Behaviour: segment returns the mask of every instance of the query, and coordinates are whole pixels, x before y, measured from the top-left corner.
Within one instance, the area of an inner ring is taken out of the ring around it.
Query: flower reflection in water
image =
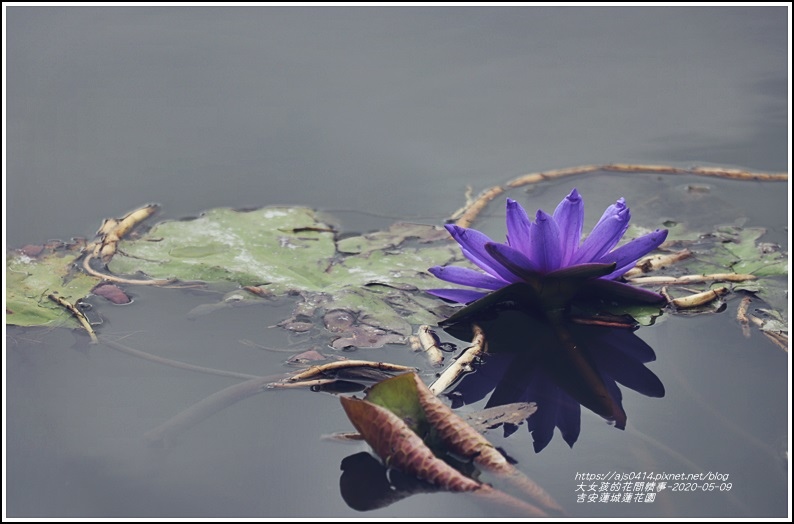
[[[484,315],[477,319],[488,339],[488,351],[475,371],[465,376],[448,395],[455,408],[482,400],[492,391],[485,408],[517,402],[536,402],[538,411],[527,419],[527,427],[532,434],[535,451],[539,452],[551,441],[555,427],[559,429],[564,440],[572,447],[580,433],[580,406],[590,409],[620,429],[625,429],[627,417],[622,405],[622,394],[617,383],[650,397],[662,397],[665,393],[663,383],[644,365],[655,359],[654,351],[630,329],[579,324],[573,321],[545,322],[521,309],[507,309],[492,315]],[[471,325],[463,321],[446,328],[449,333],[461,339],[470,339]],[[503,428],[506,436],[518,428],[507,423]]]

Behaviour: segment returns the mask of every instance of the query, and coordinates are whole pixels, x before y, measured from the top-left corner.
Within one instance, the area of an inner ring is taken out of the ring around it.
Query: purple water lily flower
[[[455,266],[434,266],[428,271],[441,280],[482,290],[454,289],[430,289],[428,293],[456,302],[467,304],[499,291],[509,300],[518,294],[549,308],[561,307],[579,298],[603,298],[616,301],[659,303],[665,299],[659,294],[616,281],[641,258],[658,247],[667,237],[667,229],[658,229],[616,248],[628,227],[631,214],[623,198],[607,208],[589,235],[581,242],[584,217],[584,202],[575,187],[560,203],[551,216],[540,209],[532,222],[520,203],[508,198],[506,214],[507,242],[495,242],[479,231],[450,224],[444,226],[460,246],[464,256],[483,271]]]

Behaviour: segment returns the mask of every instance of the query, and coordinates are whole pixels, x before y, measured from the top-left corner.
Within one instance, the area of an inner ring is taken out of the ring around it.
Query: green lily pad
[[[340,239],[338,230],[314,210],[303,207],[268,207],[254,210],[212,209],[196,219],[160,222],[140,238],[122,240],[107,269],[117,275],[147,275],[152,278],[207,282],[217,289],[234,292],[234,301],[227,297],[190,313],[197,316],[220,308],[259,303],[263,297],[297,297],[293,315],[279,324],[298,333],[324,327],[336,337],[331,343],[335,348],[372,347],[404,342],[418,324],[437,324],[456,310],[444,302],[422,291],[443,285],[426,271],[430,266],[452,264],[471,267],[443,227],[398,222],[385,230]],[[671,275],[722,273],[750,273],[758,279],[731,285],[733,290],[752,293],[787,319],[788,298],[787,293],[788,255],[777,246],[762,242],[764,229],[728,226],[707,233],[690,230],[680,223],[670,224],[671,232],[666,245],[673,249],[690,249],[692,256],[654,274]],[[54,291],[73,302],[87,295],[100,279],[82,273],[73,266],[79,254],[72,246],[50,247],[28,253],[21,250],[7,255],[7,323],[28,326],[74,322],[67,313],[46,298]],[[650,324],[659,313],[657,308],[610,309],[612,314],[630,314],[642,324]],[[352,321],[342,326],[338,316],[328,316],[331,311],[343,311]],[[648,232],[635,226],[625,235],[628,239]],[[706,290],[710,283],[688,285],[695,290]]]
[[[120,242],[118,252],[108,266],[114,274],[142,273],[156,279],[202,280],[215,283],[224,282],[236,286],[254,286],[259,294],[271,296],[295,295],[301,299],[292,316],[280,324],[295,331],[309,330],[330,310],[345,310],[353,320],[349,325],[332,331],[339,336],[333,343],[333,347],[378,347],[388,343],[401,343],[412,333],[414,324],[437,322],[446,310],[442,302],[425,295],[421,290],[433,286],[435,279],[425,271],[428,267],[460,259],[459,251],[443,228],[418,224],[396,223],[387,231],[347,238],[337,242],[338,231],[320,219],[314,210],[301,207],[269,207],[250,211],[214,209],[193,220],[162,222],[140,239]]]
[[[789,296],[787,292],[788,254],[779,246],[763,242],[763,236],[766,231],[762,228],[743,228],[736,226],[719,227],[715,231],[707,233],[693,233],[677,225],[676,236],[672,241],[668,238],[667,245],[673,250],[688,249],[692,255],[663,270],[654,272],[653,275],[680,276],[685,275],[734,274],[751,274],[757,279],[727,284],[732,290],[751,293],[763,301],[780,314],[783,319],[787,318]],[[715,286],[713,282],[687,284],[686,288],[695,291],[704,291]]]
[[[78,323],[65,309],[47,298],[49,294],[56,294],[72,303],[88,295],[92,288],[99,283],[100,279],[75,270],[74,263],[77,255],[73,250],[74,246],[63,245],[53,249],[45,248],[35,256],[29,256],[20,251],[7,252],[6,269],[6,322],[11,325],[26,326],[63,326],[78,327]]]

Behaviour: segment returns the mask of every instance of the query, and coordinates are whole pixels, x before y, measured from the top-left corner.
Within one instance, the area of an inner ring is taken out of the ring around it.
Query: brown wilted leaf
[[[481,487],[480,483],[468,478],[435,456],[419,436],[408,427],[403,420],[386,409],[365,400],[346,397],[339,397],[344,409],[352,423],[379,457],[388,465],[450,491],[458,492],[473,491]]]
[[[559,514],[564,514],[564,509],[542,488],[510,464],[504,456],[484,437],[434,395],[417,374],[413,373],[419,402],[431,427],[436,430],[438,437],[450,452],[471,460],[484,470],[497,474],[532,497],[532,499],[547,509]]]
[[[114,304],[126,304],[131,302],[130,297],[120,288],[114,284],[104,283],[98,285],[92,289],[92,293],[98,296],[100,296],[108,300]]]

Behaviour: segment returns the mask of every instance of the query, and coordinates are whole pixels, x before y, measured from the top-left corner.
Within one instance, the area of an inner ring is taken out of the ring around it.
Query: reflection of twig
[[[436,380],[429,388],[437,396],[457,380],[460,375],[466,370],[475,359],[485,351],[486,347],[486,342],[484,334],[482,330],[477,324],[473,324],[472,329],[474,333],[471,346],[465,350],[461,356],[452,364],[446,368]]]
[[[745,338],[749,338],[750,336],[749,320],[747,314],[748,309],[751,302],[751,298],[749,296],[745,296],[741,301],[737,309],[737,321],[739,321],[742,329],[742,332]]]
[[[583,325],[591,325],[605,327],[633,330],[637,324],[633,319],[625,320],[620,318],[608,319],[604,319],[596,317],[578,317],[573,316],[569,319],[573,323]]]
[[[318,379],[306,380],[294,382],[289,382],[285,381],[269,383],[267,386],[268,389],[294,389],[325,385],[337,382],[337,378],[320,378]]]
[[[48,298],[68,310],[80,323],[87,332],[91,339],[92,343],[96,343],[98,342],[96,334],[90,323],[83,312],[77,309],[75,306],[65,299],[53,293],[48,295]]]
[[[580,175],[602,171],[608,172],[631,173],[643,172],[661,174],[685,174],[735,179],[761,181],[788,181],[788,173],[758,173],[742,170],[725,168],[707,167],[680,168],[671,166],[659,165],[608,164],[606,165],[587,165],[532,173],[521,176],[512,180],[506,184],[506,188],[514,188],[549,180],[575,175]],[[454,214],[452,218],[458,226],[469,227],[488,203],[496,196],[504,191],[505,186],[495,186],[482,192],[478,198],[472,202],[468,203]]]
[[[240,344],[259,349],[261,349],[273,352],[286,353],[296,354],[301,350],[277,348],[265,346],[254,342],[248,339],[241,339],[237,341],[240,343]]]
[[[785,334],[780,332],[763,329],[765,321],[753,315],[749,315],[748,318],[755,326],[759,328],[764,335],[777,346],[784,351],[788,353],[788,336]]]
[[[208,374],[247,380],[258,377],[253,375],[199,366],[158,356],[150,353],[135,349],[115,341],[109,340],[103,336],[101,340],[102,343],[118,351],[157,363],[180,369]]]
[[[311,367],[288,378],[284,382],[296,382],[303,381],[324,375],[327,371],[335,371],[345,368],[372,368],[383,371],[395,371],[400,372],[415,371],[415,368],[383,362],[377,362],[357,360],[347,360],[343,361],[337,361]]]
[[[156,428],[149,431],[143,436],[151,443],[166,442],[171,439],[221,410],[241,400],[265,390],[272,377],[258,377],[233,385],[215,393],[192,405]]]

